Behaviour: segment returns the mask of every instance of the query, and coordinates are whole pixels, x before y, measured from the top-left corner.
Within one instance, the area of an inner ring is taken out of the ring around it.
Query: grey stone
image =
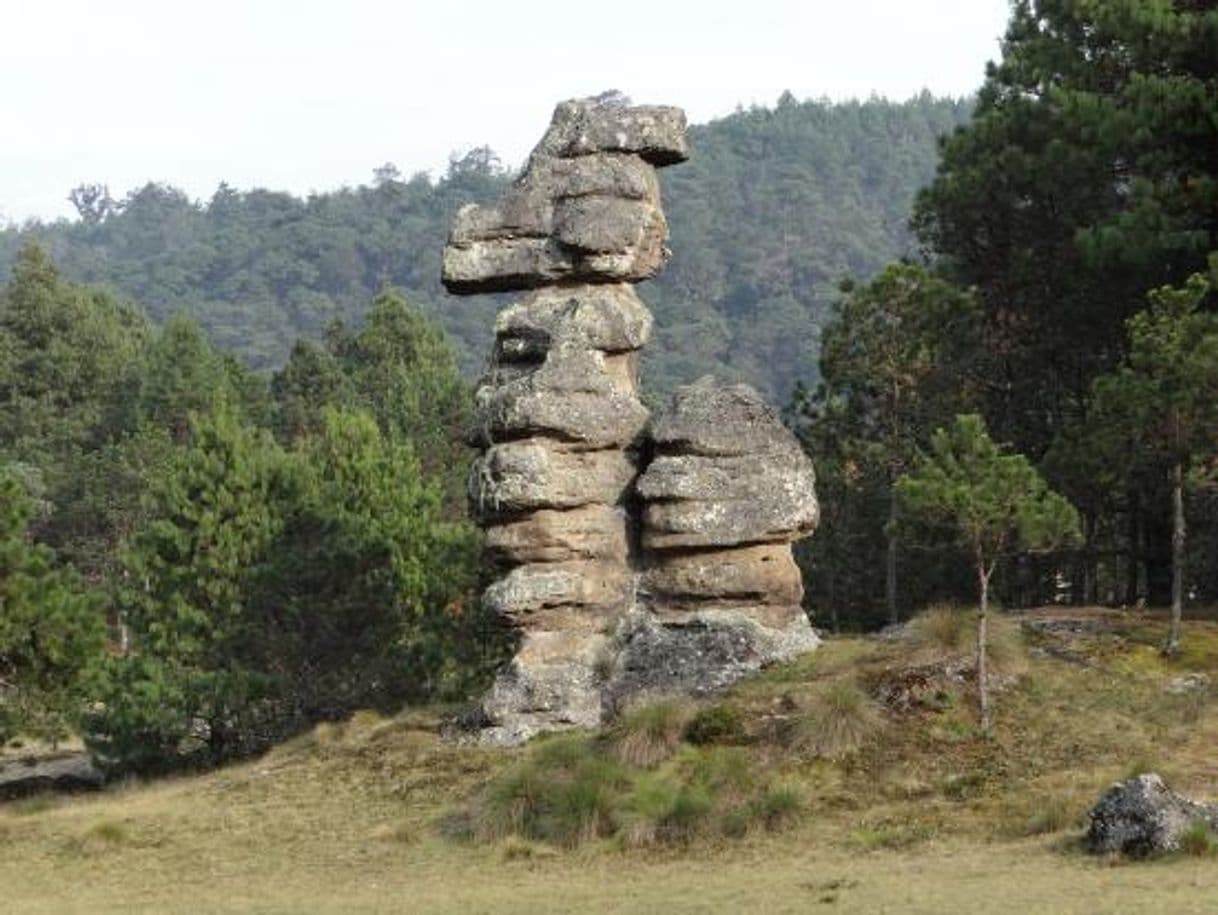
[[[753,388],[744,384],[725,384],[710,376],[704,376],[695,382],[679,387],[673,394],[665,409],[658,413],[651,426],[651,436],[660,453],[708,456],[753,456],[764,454],[776,462],[787,461],[796,466],[807,461],[798,442],[783,424],[777,411],[770,407]]]
[[[589,504],[566,510],[539,510],[485,526],[485,548],[492,561],[505,564],[556,563],[577,560],[613,561],[625,565],[628,556],[627,519],[623,508],[602,504]]]
[[[799,539],[814,531],[819,515],[813,467],[797,441],[755,391],[744,385],[727,385],[705,378],[677,390],[666,408],[655,417],[649,430],[657,455],[637,482],[637,491],[645,503],[643,518],[643,545],[652,549],[703,548]]]
[[[487,721],[477,737],[481,744],[499,746],[516,746],[541,733],[576,728],[596,728],[602,721],[602,683],[597,669],[608,640],[603,634],[575,634],[563,632],[533,631],[524,634],[518,655],[500,672],[481,706]]]
[[[639,480],[637,490],[645,501],[643,543],[648,549],[703,547],[720,547],[776,541],[787,542],[803,538],[815,528],[818,516],[810,462],[805,458],[787,465],[771,463],[759,457],[710,458],[695,455],[656,457]]]
[[[684,155],[684,116],[678,109],[614,107],[579,100],[559,105],[549,132],[534,151],[522,175],[499,201],[489,205],[468,205],[457,212],[443,256],[442,279],[449,291],[461,294],[536,288],[563,282],[636,282],[652,277],[663,267],[669,255],[666,245],[668,233],[653,165],[677,161]]]
[[[625,106],[613,104],[602,104],[589,98],[564,101],[555,108],[550,127],[537,148],[537,153],[558,158],[569,158],[604,152],[625,152],[637,154],[642,159],[656,166],[669,165],[685,161],[689,154],[686,133],[686,116],[680,108],[668,106]]]
[[[553,629],[555,621],[581,628],[601,629],[608,614],[623,612],[632,597],[633,577],[622,564],[609,562],[569,562],[565,563],[541,563],[518,566],[484,590],[482,601],[484,608],[514,625],[527,625],[538,628]],[[580,612],[571,614],[573,608]]]
[[[578,341],[588,348],[610,353],[621,353],[640,349],[650,337],[653,323],[652,315],[629,284],[554,287],[538,290],[500,313],[496,322],[496,361],[502,364],[514,362],[542,362],[555,340]]]
[[[629,258],[628,263],[633,264],[637,256],[633,252],[655,252],[655,258],[666,258],[663,248],[667,235],[667,223],[658,207],[642,202],[617,198],[586,196],[559,200],[555,207],[553,221],[554,238],[561,244],[582,254],[617,254]],[[658,271],[659,263],[653,268]]]
[[[685,118],[679,109],[578,100],[562,103],[520,177],[499,201],[458,212],[444,254],[442,280],[452,293],[531,290],[499,315],[490,365],[477,390],[468,441],[481,451],[470,474],[470,500],[485,532],[484,555],[501,574],[483,593],[483,606],[520,632],[520,646],[470,721],[483,743],[512,746],[546,730],[597,726],[635,696],[660,693],[704,694],[721,689],[747,674],[815,647],[818,640],[801,608],[802,582],[788,543],[811,532],[818,520],[812,466],[777,416],[752,389],[704,380],[679,391],[646,438],[649,416],[638,392],[638,352],[650,336],[653,319],[630,285],[657,274],[667,259],[667,227],[654,168],[686,158]],[[638,479],[638,460],[651,462]]]
[[[1195,823],[1200,821],[1212,829],[1218,828],[1218,807],[1194,802],[1172,791],[1158,774],[1147,773],[1113,785],[1090,811],[1085,841],[1089,850],[1096,853],[1120,853],[1135,857],[1179,850],[1182,835]]]
[[[0,801],[48,791],[64,792],[99,789],[104,784],[104,777],[85,752],[75,752],[41,758],[17,759],[0,763]]]
[[[788,545],[784,543],[720,550],[679,552],[653,557],[651,566],[642,575],[641,590],[665,608],[704,607],[711,605],[738,606],[743,603],[753,606],[799,607],[803,594],[802,577]]]
[[[650,415],[637,397],[635,385],[636,364],[628,354],[608,354],[586,347],[582,342],[562,340],[551,345],[538,367],[497,377],[497,366],[483,381],[475,395],[475,408],[469,436],[469,443],[483,447],[499,442],[543,435],[584,448],[625,447],[637,442]]]
[[[485,520],[497,519],[523,512],[544,509],[566,509],[596,503],[613,506],[624,498],[635,475],[635,467],[631,453],[616,449],[589,451],[560,451],[541,438],[494,444],[475,460],[471,468],[468,487],[471,506],[476,516]]]
[[[714,694],[770,664],[790,659],[816,648],[820,641],[802,613],[782,629],[763,626],[747,612],[711,610],[689,615],[679,622],[660,621],[649,614],[634,614],[624,622],[617,637],[619,647],[610,677],[604,689],[606,709],[617,711],[633,697],[671,695],[704,696]]]

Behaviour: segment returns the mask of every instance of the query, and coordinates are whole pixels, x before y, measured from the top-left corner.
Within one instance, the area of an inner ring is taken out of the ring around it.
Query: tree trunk
[[[1178,461],[1173,468],[1172,491],[1172,574],[1171,619],[1165,654],[1174,655],[1179,653],[1181,638],[1186,536],[1186,526],[1183,495],[1184,481],[1183,465]]]
[[[886,603],[890,624],[896,625],[900,622],[897,601],[897,564],[898,554],[897,521],[899,502],[896,487],[890,484],[890,498],[888,522],[886,528],[887,551],[886,556],[886,574],[885,587]]]
[[[1141,507],[1136,492],[1131,492],[1128,520],[1128,543],[1125,596],[1124,604],[1129,607],[1135,606],[1139,598],[1139,580],[1141,516]]]
[[[987,645],[988,639],[988,601],[990,574],[979,564],[978,573],[980,596],[980,603],[978,614],[976,672],[981,732],[988,736],[991,730],[991,720],[988,683]]]

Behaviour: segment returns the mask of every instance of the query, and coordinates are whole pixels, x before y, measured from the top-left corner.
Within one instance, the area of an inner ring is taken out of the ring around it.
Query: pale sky
[[[773,105],[784,89],[799,98],[908,97],[925,88],[939,95],[968,95],[980,85],[986,61],[997,58],[1009,0],[601,0],[490,0],[190,0],[0,0],[0,222],[73,215],[66,193],[81,183],[106,183],[117,198],[149,180],[164,181],[206,200],[222,180],[238,188],[267,187],[301,194],[369,182],[373,167],[392,161],[406,176],[420,170],[442,175],[450,154],[489,144],[510,165],[518,165],[545,129],[555,101],[617,88],[639,103],[681,104],[695,124],[731,113],[738,105]]]

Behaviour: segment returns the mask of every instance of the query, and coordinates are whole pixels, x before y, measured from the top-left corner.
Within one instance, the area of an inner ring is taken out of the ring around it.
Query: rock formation
[[[549,129],[511,190],[493,206],[467,206],[458,212],[443,258],[443,283],[453,293],[523,290],[525,297],[499,314],[489,367],[478,388],[469,442],[480,451],[470,476],[470,502],[485,533],[485,549],[500,577],[485,590],[483,603],[520,632],[520,648],[484,701],[486,742],[517,743],[542,730],[594,725],[638,693],[708,692],[770,662],[816,646],[816,639],[800,607],[802,585],[789,543],[811,532],[817,517],[811,465],[776,416],[751,389],[702,380],[681,390],[653,424],[638,394],[638,353],[650,336],[653,318],[631,285],[656,275],[670,255],[655,169],[686,159],[685,117],[676,107],[629,107],[578,99],[558,105]]]
[[[1085,840],[1088,849],[1095,853],[1121,853],[1134,857],[1179,850],[1183,836],[1190,827],[1200,823],[1210,830],[1218,830],[1218,805],[1208,805],[1195,802],[1172,791],[1158,774],[1146,773],[1113,785],[1100,799],[1090,812]]]

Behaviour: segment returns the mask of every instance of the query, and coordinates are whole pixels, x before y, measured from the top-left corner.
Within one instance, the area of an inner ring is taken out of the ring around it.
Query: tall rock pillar
[[[443,258],[443,281],[451,292],[530,291],[498,316],[493,354],[478,390],[470,442],[481,451],[470,476],[470,503],[485,532],[486,550],[501,576],[484,593],[483,603],[519,630],[522,639],[516,657],[498,678],[483,706],[491,725],[481,735],[488,742],[517,743],[542,730],[600,724],[604,675],[613,658],[615,628],[634,602],[637,535],[630,506],[648,412],[639,399],[637,354],[650,335],[653,319],[631,285],[655,275],[667,261],[667,226],[661,207],[655,168],[686,159],[685,114],[674,107],[624,107],[572,100],[558,105],[549,129],[511,190],[493,206],[467,206],[458,212]]]
[[[652,422],[638,395],[638,353],[649,338],[653,319],[632,285],[657,274],[667,260],[667,234],[655,169],[687,158],[684,113],[670,107],[627,107],[584,100],[561,103],[520,178],[497,204],[460,209],[444,253],[443,280],[451,292],[523,291],[523,297],[498,315],[493,353],[479,387],[470,443],[480,451],[470,476],[470,499],[498,578],[484,591],[483,604],[520,631],[520,648],[484,700],[483,742],[514,745],[544,730],[595,726],[638,695],[708,694],[765,665],[816,647],[817,639],[800,605],[804,589],[789,544],[811,533],[818,519],[812,465],[776,415],[751,388],[704,379],[678,390],[666,410]]]

